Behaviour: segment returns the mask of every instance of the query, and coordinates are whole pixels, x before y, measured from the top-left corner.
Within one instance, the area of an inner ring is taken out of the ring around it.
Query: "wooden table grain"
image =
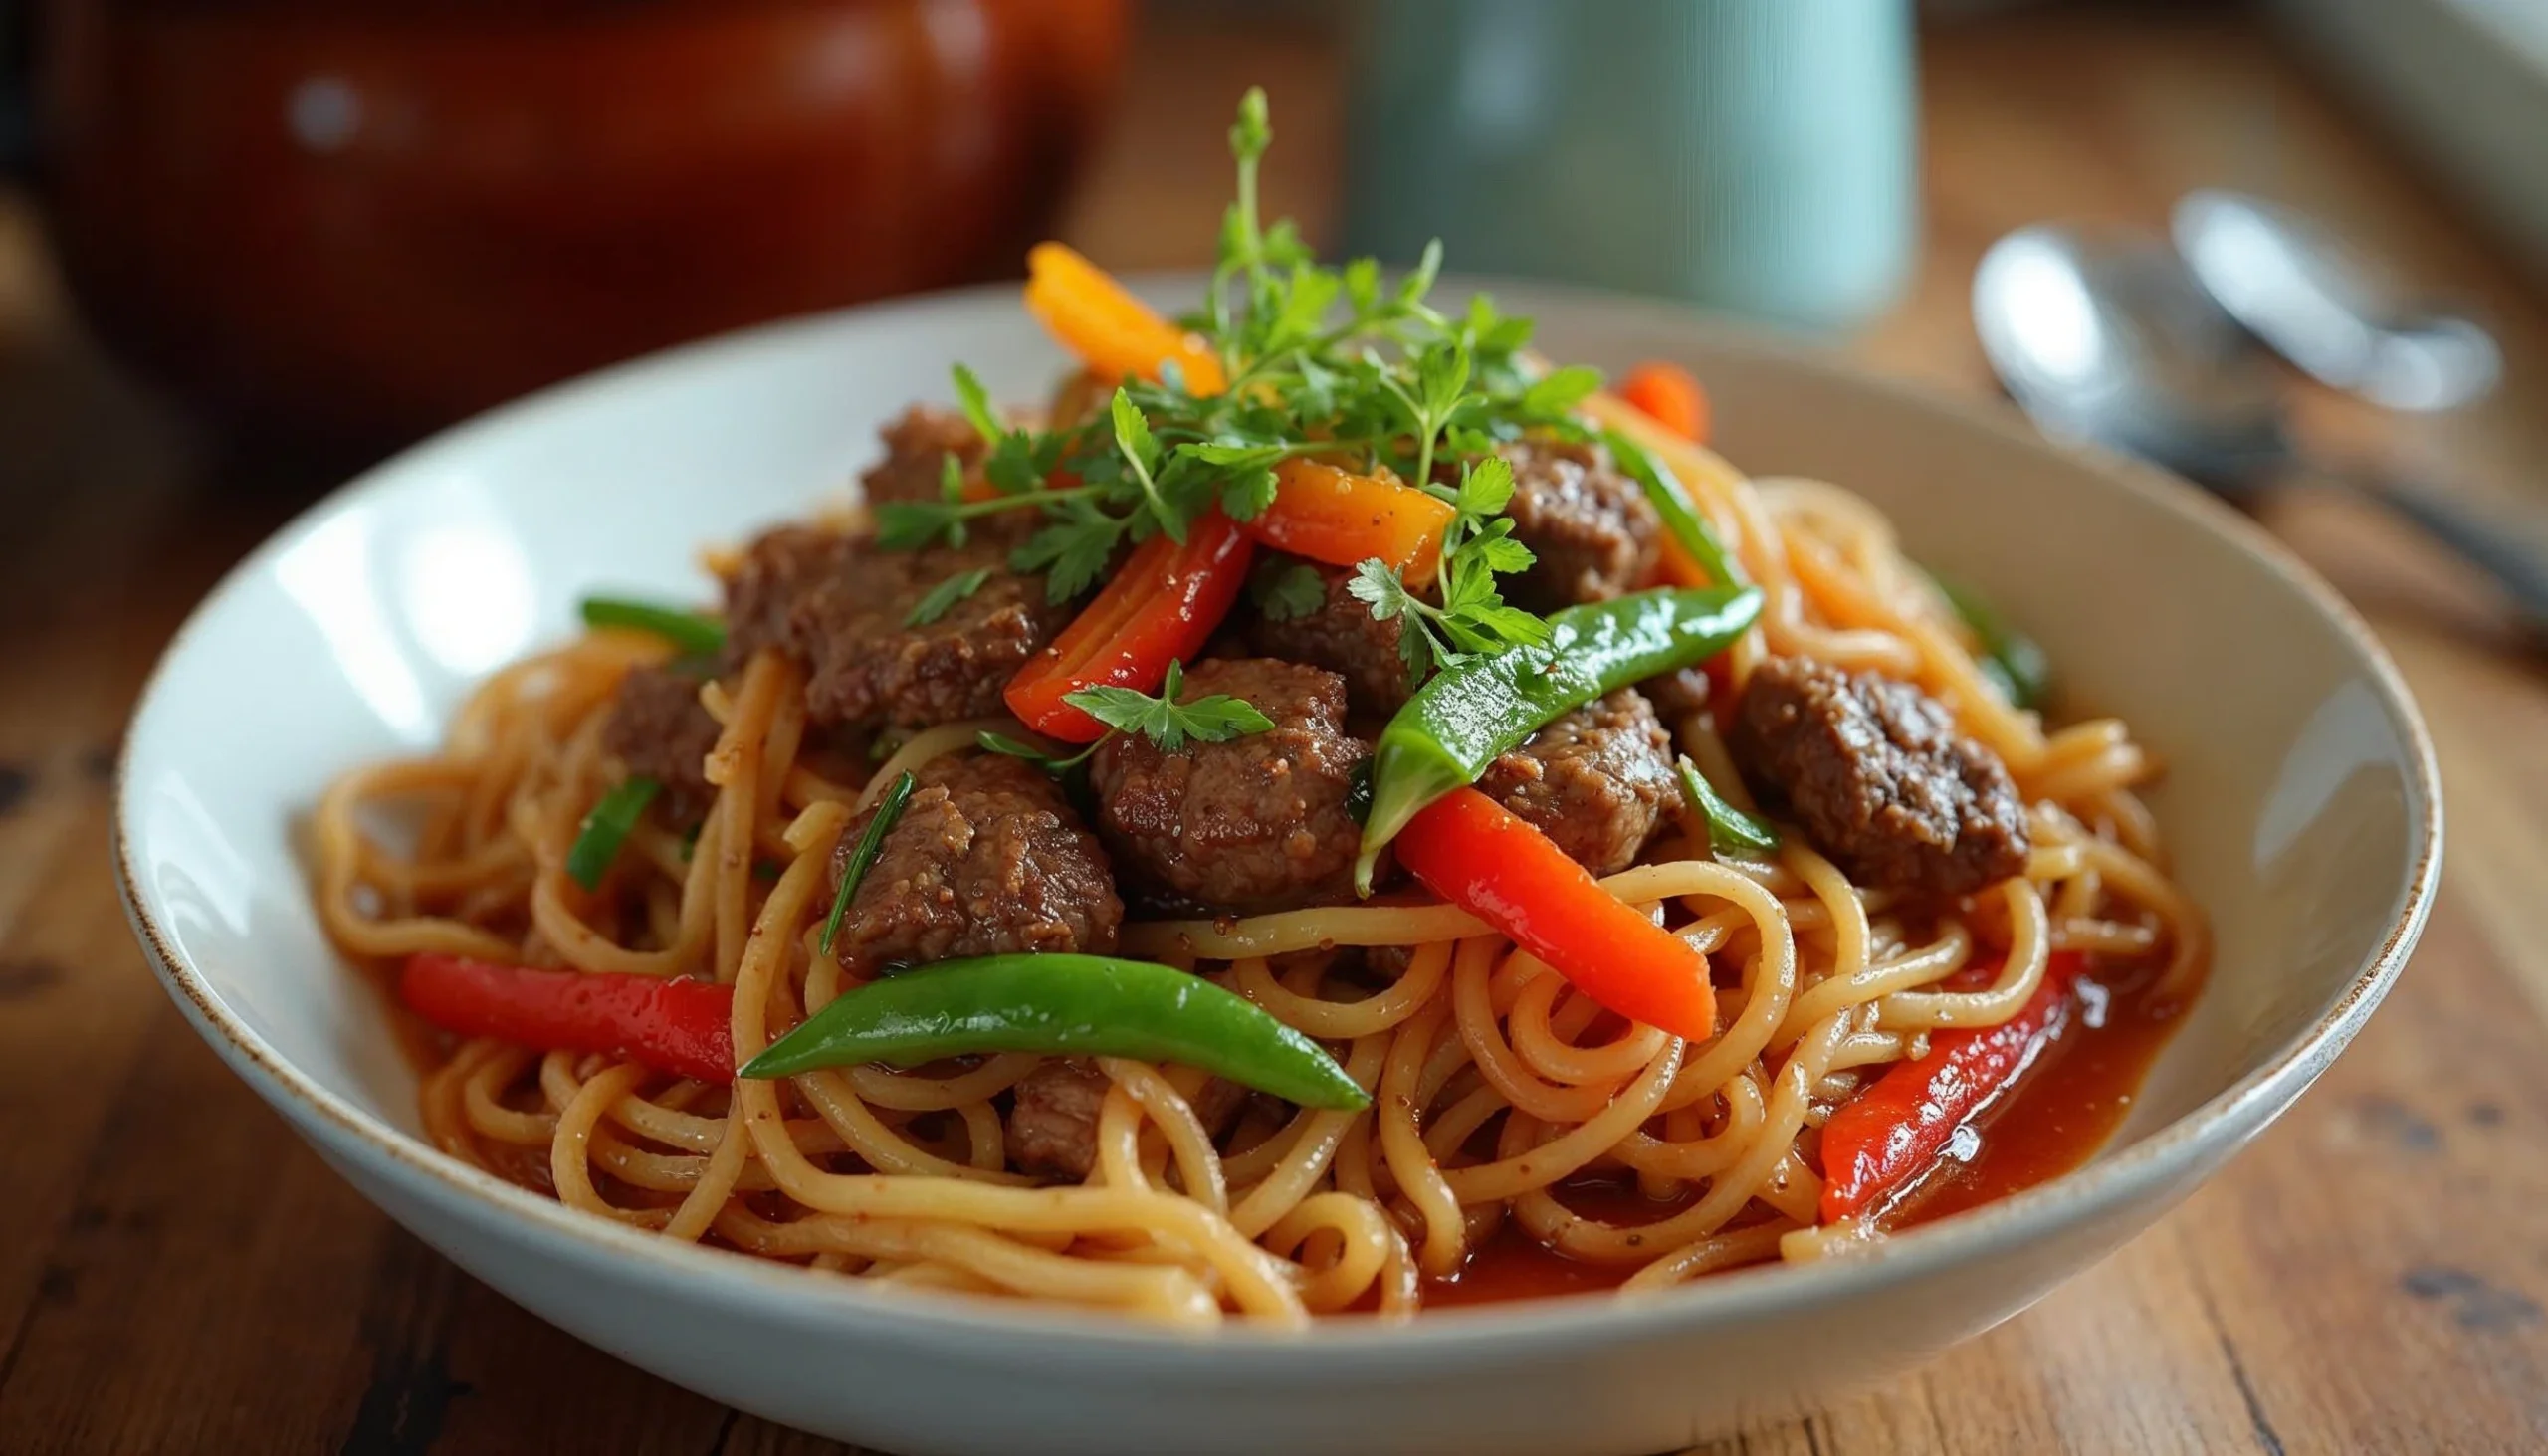
[[[422,1248],[333,1177],[183,1026],[128,939],[106,869],[110,755],[141,676],[190,603],[309,489],[223,460],[111,374],[74,327],[25,198],[0,192],[0,1451],[805,1452],[840,1450],[682,1392],[549,1329]],[[2364,606],[2431,716],[2445,774],[2451,837],[2444,887],[2421,951],[2370,1029],[2299,1107],[2174,1216],[2031,1311],[1915,1374],[1799,1420],[1703,1449],[1760,1453],[2514,1451],[2548,1448],[2548,666],[2518,646],[2499,604],[2385,524],[2329,503],[2292,502],[2267,520]],[[1853,348],[1882,367],[1967,391],[1987,387],[1963,301],[1977,253],[2004,228],[2048,215],[2156,226],[2180,189],[2215,182],[2268,189],[2319,211],[2403,260],[2414,277],[2475,298],[2502,328],[2510,373],[2497,400],[2455,419],[2389,421],[2315,400],[2307,424],[2325,440],[2548,510],[2548,303],[2434,190],[2250,22],[2198,9],[2049,11],[1933,33],[1925,45],[1927,251],[1910,297]],[[1140,88],[1067,232],[1087,250],[1127,268],[1196,262],[1223,193],[1218,127],[1247,79],[1270,84],[1283,133],[1265,185],[1270,201],[1330,237],[1340,121],[1333,56],[1311,37],[1279,33],[1229,40],[1168,34],[1146,41]]]

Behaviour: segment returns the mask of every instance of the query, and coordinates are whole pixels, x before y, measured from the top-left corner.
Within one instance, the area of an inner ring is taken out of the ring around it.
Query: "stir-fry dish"
[[[854,503],[711,554],[713,609],[596,595],[579,639],[499,673],[466,703],[442,751],[345,775],[316,810],[318,894],[342,951],[385,973],[425,1059],[422,1125],[444,1151],[597,1216],[852,1279],[1114,1309],[1177,1325],[1366,1313],[1599,1287],[1651,1290],[1741,1265],[1816,1258],[2053,1174],[2087,1156],[2205,973],[2206,934],[2133,790],[2156,765],[2113,719],[2046,728],[2044,657],[2017,629],[1906,557],[1884,516],[1830,484],[1747,479],[1705,447],[1707,395],[1678,367],[1642,365],[1618,386],[1532,352],[1530,320],[1435,299],[1438,249],[1397,278],[1365,259],[1331,271],[1256,204],[1267,112],[1251,93],[1230,135],[1238,173],[1210,286],[1189,314],[1168,318],[1060,245],[1034,250],[1024,305],[1079,362],[1042,409],[1005,408],[959,368],[947,406],[896,417]]]

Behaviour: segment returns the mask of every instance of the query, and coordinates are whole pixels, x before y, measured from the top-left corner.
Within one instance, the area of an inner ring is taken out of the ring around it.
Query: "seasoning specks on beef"
[[[1746,775],[1787,803],[1812,840],[1855,882],[1938,897],[1968,895],[2023,871],[2030,848],[2025,809],[2004,764],[1987,748],[1959,732],[1946,709],[1912,685],[1800,658],[1774,658],[1760,664],[1744,687],[1728,744]]]
[[[781,527],[752,542],[728,587],[729,653],[739,659],[759,646],[777,646],[807,670],[807,711],[819,724],[882,723],[912,728],[1002,713],[1001,692],[1009,678],[1067,621],[1071,607],[1048,602],[1044,576],[1009,571],[1004,543],[977,536],[964,546],[887,551],[867,540],[798,527]],[[988,572],[981,586],[927,623],[910,623],[911,610],[943,580],[978,568]]]
[[[1351,594],[1352,572],[1343,568],[1312,565],[1277,555],[1265,570],[1286,570],[1305,567],[1318,575],[1322,593],[1319,604],[1308,613],[1279,620],[1260,611],[1249,614],[1247,640],[1261,656],[1328,669],[1344,678],[1352,708],[1359,714],[1383,719],[1404,704],[1413,688],[1399,645],[1403,619],[1376,620],[1370,604]]]
[[[1506,512],[1514,522],[1513,536],[1535,552],[1536,564],[1508,585],[1506,596],[1516,604],[1540,612],[1619,596],[1642,582],[1654,564],[1662,522],[1637,483],[1615,467],[1605,448],[1587,442],[1525,440],[1501,446],[1499,452],[1513,464],[1516,486]]]
[[[923,963],[955,956],[1025,952],[1110,952],[1124,914],[1105,854],[1047,775],[1015,759],[986,754],[936,758],[919,770],[917,788],[851,903],[835,944],[844,964],[869,971],[894,963]],[[873,809],[845,831],[831,867],[829,901]]]
[[[1140,735],[1118,735],[1099,747],[1091,766],[1100,830],[1129,880],[1214,911],[1250,914],[1348,898],[1361,830],[1347,806],[1356,768],[1369,757],[1369,745],[1344,732],[1345,685],[1334,672],[1270,659],[1212,659],[1197,663],[1183,678],[1183,700],[1226,693],[1249,702],[1273,722],[1273,728],[1215,743],[1190,742],[1171,754]]]
[[[1679,791],[1672,767],[1671,741],[1646,700],[1633,690],[1620,690],[1558,718],[1514,749],[1499,756],[1478,783],[1481,790],[1542,831],[1574,860],[1595,875],[1610,875],[1632,864]]]
[[[663,786],[663,811],[668,822],[681,826],[702,820],[715,795],[705,775],[705,760],[720,736],[720,726],[699,700],[700,678],[661,665],[631,669],[622,679],[603,730],[603,747],[620,758],[631,774],[652,777]]]

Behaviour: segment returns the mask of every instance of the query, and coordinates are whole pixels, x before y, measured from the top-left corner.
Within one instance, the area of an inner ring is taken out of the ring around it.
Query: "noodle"
[[[2189,995],[2203,974],[2209,939],[2198,910],[2166,873],[2153,819],[2132,790],[2156,765],[2113,719],[2045,731],[1983,677],[1963,632],[1871,506],[1817,481],[1748,481],[1719,459],[1597,396],[1586,407],[1665,459],[1767,596],[1763,618],[1729,653],[1738,681],[1767,655],[1803,654],[1917,681],[2008,764],[2032,811],[2033,849],[2021,876],[1928,915],[1861,888],[1793,836],[1770,858],[1712,858],[1697,837],[1665,834],[1644,862],[1601,882],[1710,958],[1722,990],[1718,1035],[1695,1044],[1617,1018],[1460,908],[1405,900],[1123,927],[1123,950],[1201,970],[1333,1051],[1375,1103],[1359,1113],[1258,1106],[1226,1132],[1197,1112],[1205,1081],[1190,1070],[1106,1058],[1095,1164],[1083,1186],[1029,1186],[1003,1156],[1013,1090],[1042,1060],[1014,1052],[907,1072],[864,1066],[715,1087],[607,1059],[460,1041],[422,1079],[422,1124],[435,1146],[599,1216],[868,1281],[1099,1307],[1181,1327],[1237,1315],[1282,1324],[1353,1310],[1403,1318],[1489,1242],[1521,1237],[1651,1290],[1745,1263],[1825,1257],[1876,1235],[1867,1219],[1816,1228],[1816,1130],[1835,1099],[1924,1050],[1935,1030],[1999,1025],[2034,996],[2055,948],[2150,965],[2168,996]],[[465,703],[440,754],[356,769],[331,786],[315,810],[316,894],[326,930],[345,953],[377,963],[421,951],[733,984],[733,1050],[747,1059],[855,983],[817,944],[834,849],[894,775],[1021,727],[1004,718],[915,732],[861,780],[817,752],[800,670],[766,651],[701,694],[721,726],[706,767],[716,795],[695,845],[642,823],[602,893],[585,892],[564,869],[579,823],[614,777],[602,730],[617,682],[663,650],[637,634],[602,631],[499,673]],[[1702,772],[1738,807],[1753,803],[1710,720],[1701,714],[1671,727]],[[1587,1177],[1643,1193],[1638,1216],[1574,1207]],[[1376,989],[1351,947],[1396,947],[1403,969]]]

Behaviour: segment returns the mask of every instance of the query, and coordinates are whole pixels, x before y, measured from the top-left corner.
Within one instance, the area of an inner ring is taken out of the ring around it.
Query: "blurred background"
[[[1973,322],[1975,265],[2003,234],[2047,222],[2133,253],[2165,252],[2181,200],[2205,187],[2295,210],[2345,276],[2267,300],[2354,350],[2447,344],[2405,360],[2456,382],[2405,412],[2291,368],[2244,380],[2293,413],[2304,452],[2387,477],[2448,475],[2448,496],[2524,513],[2522,461],[2548,457],[2536,410],[2536,292],[2548,273],[2548,0],[0,0],[0,531],[57,546],[88,513],[127,530],[207,496],[257,523],[420,435],[535,387],[667,344],[785,315],[1019,274],[1027,244],[1057,234],[1119,271],[1206,264],[1229,181],[1221,128],[1244,85],[1268,87],[1279,131],[1265,190],[1324,249],[1408,263],[1437,235],[1457,272],[1538,277],[1655,296],[1831,341],[1886,369],[1981,390],[1998,384]],[[2485,620],[2495,597],[2443,584],[2439,599]],[[2246,314],[2203,348],[2254,344]]]

